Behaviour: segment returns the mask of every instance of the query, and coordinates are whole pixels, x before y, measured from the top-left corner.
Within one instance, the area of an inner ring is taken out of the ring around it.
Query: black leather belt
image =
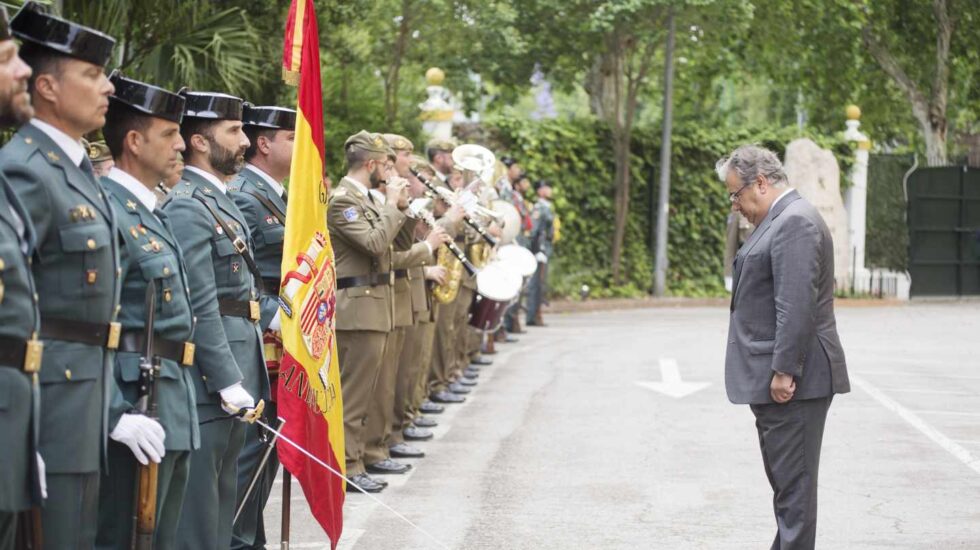
[[[162,358],[170,359],[184,366],[190,366],[193,362],[195,346],[192,342],[175,341],[155,336],[153,344],[153,354]],[[146,345],[144,331],[124,331],[120,339],[119,351],[144,353]]]
[[[25,340],[10,337],[0,336],[0,367],[6,367],[20,369],[27,373],[36,373],[40,368],[43,347],[43,343],[37,340]]]
[[[121,326],[119,322],[101,323],[96,323],[74,320],[70,320],[48,317],[42,317],[41,324],[41,338],[74,342],[101,347],[111,350],[117,349],[121,332]]]
[[[255,301],[248,301],[225,299],[218,299],[219,311],[222,316],[231,316],[244,318],[254,322],[259,320],[260,316],[260,311],[259,302]]]
[[[398,279],[403,279],[408,277],[410,272],[406,269],[396,269],[395,271],[394,269],[395,278]]]
[[[368,275],[348,277],[342,277],[337,279],[337,290],[356,287],[388,285],[393,284],[397,271],[393,272],[373,273]]]
[[[273,295],[278,295],[280,290],[280,281],[278,278],[262,277],[263,288],[264,292]]]

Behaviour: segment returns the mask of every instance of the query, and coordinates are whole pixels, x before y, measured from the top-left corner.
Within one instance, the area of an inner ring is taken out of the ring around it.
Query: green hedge
[[[653,263],[653,232],[660,145],[660,128],[639,128],[634,132],[630,215],[627,222],[623,259],[624,284],[613,288],[610,265],[613,228],[613,167],[610,133],[604,125],[594,120],[585,119],[532,121],[518,118],[491,118],[484,123],[491,145],[515,155],[533,179],[547,178],[554,182],[556,208],[561,219],[562,240],[556,247],[556,258],[551,271],[552,295],[576,296],[582,284],[590,285],[593,297],[634,296],[651,292]],[[716,160],[742,143],[757,143],[773,149],[782,157],[787,143],[800,136],[797,128],[724,130],[680,127],[673,136],[671,175],[668,290],[671,295],[698,296],[724,295],[723,262],[726,218],[729,212],[726,188],[713,171]],[[809,137],[834,151],[844,171],[849,167],[852,156],[850,146],[838,138]]]
[[[869,159],[866,235],[866,265],[870,267],[878,267],[901,271],[907,270],[909,239],[909,234],[906,221],[906,204],[904,192],[904,178],[907,171],[912,167],[914,160],[912,155],[900,155],[872,154]]]

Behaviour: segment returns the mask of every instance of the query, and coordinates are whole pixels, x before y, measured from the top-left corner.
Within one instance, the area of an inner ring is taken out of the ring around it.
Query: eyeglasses
[[[755,183],[755,181],[752,181],[743,185],[738,191],[729,194],[729,199],[731,203],[736,203],[739,199],[741,194],[749,187]]]

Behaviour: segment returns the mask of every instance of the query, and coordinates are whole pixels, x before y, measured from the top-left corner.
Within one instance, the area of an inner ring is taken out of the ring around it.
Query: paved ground
[[[379,497],[452,549],[637,549],[767,549],[774,532],[770,497],[749,409],[727,403],[722,379],[728,308],[709,307],[586,313],[550,316],[550,326],[527,334],[519,344],[504,347],[469,401],[444,415],[435,440],[422,445],[428,454],[408,477],[389,477],[392,486]],[[820,549],[980,548],[980,305],[973,303],[838,309],[839,325],[852,376],[853,393],[837,397],[830,410],[821,471]],[[339,548],[365,550],[441,548],[364,495],[350,495],[345,510],[345,532]],[[298,486],[293,490],[292,548],[330,548],[309,514]],[[637,382],[661,382],[665,366],[669,377],[673,359],[684,381],[707,383],[707,387],[682,398],[669,397]],[[267,509],[270,540],[278,540],[281,498],[275,497]]]

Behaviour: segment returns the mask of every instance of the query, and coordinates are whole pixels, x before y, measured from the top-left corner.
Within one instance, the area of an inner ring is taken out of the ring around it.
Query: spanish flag
[[[278,392],[278,415],[286,420],[282,432],[338,472],[345,472],[344,449],[343,408],[335,333],[336,276],[333,252],[326,224],[328,190],[324,178],[324,140],[318,28],[312,0],[292,0],[286,27],[283,61],[283,71],[285,82],[299,86],[295,143],[292,159],[282,267],[283,278],[280,290],[281,320],[284,353],[280,368]],[[343,526],[344,482],[290,445],[279,444],[278,449],[281,464],[300,482],[312,513],[336,548]]]

